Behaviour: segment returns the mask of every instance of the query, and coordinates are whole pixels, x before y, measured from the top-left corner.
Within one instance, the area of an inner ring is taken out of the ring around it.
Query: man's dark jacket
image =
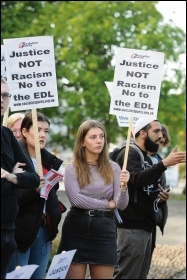
[[[3,178],[1,180],[1,229],[15,229],[15,224],[14,224],[18,210],[18,204],[16,194],[17,189],[24,189],[28,191],[34,191],[35,187],[36,189],[40,183],[40,179],[38,175],[34,170],[33,166],[24,153],[21,148],[17,140],[10,129],[2,126],[1,129],[1,167],[7,171],[12,173],[14,167],[17,162],[26,163],[26,165],[22,167],[25,172],[16,174],[18,182],[18,186],[12,183]]]
[[[157,184],[158,180],[162,175],[166,168],[161,161],[158,163],[152,166],[152,162],[150,158],[147,153],[141,150],[144,156],[144,160],[152,167],[146,169],[142,169],[141,160],[139,153],[131,147],[129,147],[129,151],[126,169],[130,172],[130,178],[128,184],[129,197],[129,201],[128,205],[125,210],[121,211],[119,210],[120,215],[124,223],[117,223],[118,227],[129,229],[141,229],[146,231],[151,232],[155,226],[155,214],[153,204],[153,200],[146,190],[147,186],[153,185]],[[118,163],[122,169],[124,158],[124,151],[123,149],[118,157]],[[138,196],[135,202],[135,196]]]

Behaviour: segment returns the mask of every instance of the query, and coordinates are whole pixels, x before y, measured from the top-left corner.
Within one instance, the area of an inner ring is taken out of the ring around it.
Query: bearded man
[[[118,254],[118,266],[115,270],[114,275],[114,279],[147,279],[150,266],[152,236],[152,232],[156,225],[155,212],[155,199],[159,203],[167,200],[169,196],[168,192],[159,186],[158,185],[158,180],[162,175],[168,166],[172,166],[186,161],[186,152],[177,152],[176,148],[165,158],[153,165],[152,161],[148,155],[148,151],[154,153],[158,151],[160,141],[162,138],[162,127],[158,120],[152,119],[139,119],[136,123],[134,130],[134,143],[140,150],[144,157],[144,162],[148,163],[142,169],[142,161],[140,155],[137,150],[130,146],[127,163],[127,169],[130,173],[130,179],[128,183],[129,199],[129,203],[125,210],[119,212],[123,222],[121,223],[117,221],[117,232]],[[123,167],[125,148],[118,156],[118,163],[122,169]]]

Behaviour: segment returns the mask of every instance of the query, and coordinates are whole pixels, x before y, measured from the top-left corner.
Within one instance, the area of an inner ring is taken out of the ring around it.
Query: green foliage
[[[57,124],[59,130],[51,137],[51,144],[60,143],[61,147],[73,147],[74,140],[77,129],[82,121],[89,118],[95,118],[103,122],[107,130],[109,142],[115,142],[120,134],[126,137],[127,129],[118,127],[116,116],[109,115],[110,97],[104,81],[113,81],[114,71],[114,58],[116,47],[120,47],[149,50],[164,52],[166,70],[162,84],[158,115],[160,122],[168,125],[172,141],[172,146],[178,144],[181,150],[185,148],[185,105],[184,70],[179,63],[179,55],[185,52],[185,33],[173,24],[164,24],[162,16],[155,6],[158,1],[41,1],[1,1],[1,8],[2,19],[1,34],[1,39],[46,35],[54,35],[56,70],[58,83],[59,107],[40,110],[51,118],[52,123]],[[169,62],[177,62],[169,74]],[[68,127],[65,136],[61,129],[64,125]]]
[[[179,166],[179,170],[180,178],[186,179],[186,163],[181,164]]]

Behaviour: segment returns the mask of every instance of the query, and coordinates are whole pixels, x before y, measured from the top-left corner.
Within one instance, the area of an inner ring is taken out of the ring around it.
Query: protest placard
[[[148,118],[152,117],[156,119],[157,115],[159,101],[161,82],[164,66],[164,53],[160,52],[139,50],[134,49],[118,48],[117,52],[114,79],[112,86],[106,82],[105,83],[109,90],[111,98],[109,114],[115,114],[121,126],[119,116],[129,117],[129,125],[123,167],[123,169],[126,169],[130,140],[132,134],[134,118]],[[126,121],[122,122],[126,127]]]
[[[135,116],[140,118],[153,117],[157,118],[157,114],[159,101],[161,81],[163,75],[164,65],[164,53],[161,52],[131,49],[122,48],[118,48],[117,52],[114,78],[113,85],[111,92],[110,113],[116,115],[116,111],[117,112],[125,113],[125,116],[133,117]]]
[[[38,265],[26,265],[21,267],[20,267],[11,272],[6,274],[6,279],[30,279],[35,270],[37,269]]]
[[[10,102],[11,111],[18,111],[32,109],[32,115],[35,147],[37,166],[37,172],[41,175],[43,175],[42,170],[41,158],[39,141],[37,115],[36,108],[45,108],[58,106],[58,99],[56,77],[53,36],[37,36],[35,37],[28,37],[8,39],[3,39],[4,46],[6,65],[7,79],[10,90],[12,96]]]
[[[74,255],[76,251],[76,249],[74,250],[66,251],[66,252],[64,251],[60,254],[56,255],[55,254],[53,258],[50,266],[46,276],[46,279],[65,279],[67,273],[72,260]]]
[[[36,37],[29,37],[9,39],[3,39],[5,53],[7,76],[8,83],[11,91],[12,96],[10,104],[11,111],[26,110],[36,108],[41,108],[58,106],[58,100],[55,65],[53,37],[51,36],[38,36]]]

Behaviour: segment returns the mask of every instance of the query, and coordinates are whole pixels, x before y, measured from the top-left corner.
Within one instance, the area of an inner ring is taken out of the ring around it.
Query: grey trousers
[[[152,237],[152,233],[143,230],[135,229],[128,229],[118,228],[117,233],[118,258],[118,266],[114,272],[114,279],[147,279],[147,275],[149,271],[150,263],[151,251]]]

